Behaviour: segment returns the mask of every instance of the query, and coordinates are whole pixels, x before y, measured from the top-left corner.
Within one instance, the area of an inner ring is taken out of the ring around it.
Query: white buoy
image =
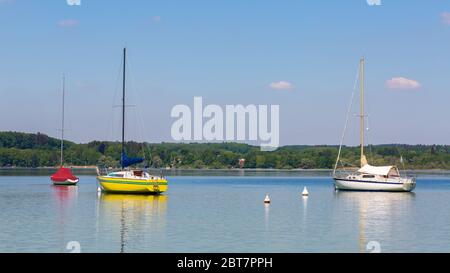
[[[102,192],[102,190],[99,186],[97,190],[98,192]]]
[[[266,204],[270,204],[271,202],[271,198],[270,200],[269,194],[266,194],[266,196],[264,200],[265,205]]]
[[[302,193],[302,196],[309,196],[309,193],[306,187],[304,187],[304,189]]]

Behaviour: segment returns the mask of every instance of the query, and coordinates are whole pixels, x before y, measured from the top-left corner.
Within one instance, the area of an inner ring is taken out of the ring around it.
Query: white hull
[[[396,181],[386,181],[364,180],[358,180],[348,179],[334,178],[336,190],[341,190],[364,191],[379,191],[402,192],[410,192],[414,190],[416,185],[415,179],[403,178]]]
[[[53,185],[58,186],[73,186],[77,185],[77,184],[79,181],[79,179],[74,180],[68,179],[65,181],[53,181]]]

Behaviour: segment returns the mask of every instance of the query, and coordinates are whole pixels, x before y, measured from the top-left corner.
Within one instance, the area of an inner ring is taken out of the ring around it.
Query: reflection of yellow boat
[[[111,211],[105,215],[121,215],[120,211],[123,209],[129,210],[133,210],[135,213],[143,215],[151,216],[151,217],[165,214],[166,210],[168,197],[164,195],[145,195],[123,194],[110,194],[105,192],[100,195],[100,199],[103,208],[106,208]]]
[[[149,236],[161,236],[165,231],[165,221],[168,197],[164,195],[144,195],[122,194],[114,194],[102,193],[99,197],[99,208],[101,212],[99,219],[99,223],[100,233],[105,235],[105,242],[111,243],[112,240],[120,246],[120,253],[138,251],[146,251],[146,242]]]
[[[143,195],[121,194],[114,194],[102,193],[100,196],[101,201],[107,204],[115,204],[130,203],[134,205],[140,205],[145,206],[150,205],[154,210],[156,206],[161,205],[165,210],[165,207],[168,197],[164,195]]]

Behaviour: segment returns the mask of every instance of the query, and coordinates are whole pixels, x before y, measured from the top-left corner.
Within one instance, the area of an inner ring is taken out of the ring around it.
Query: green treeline
[[[261,152],[259,147],[234,143],[184,144],[164,143],[156,144],[128,142],[126,148],[129,156],[145,156],[147,166],[155,168],[163,168],[167,167],[191,169],[223,169],[238,168],[240,159],[245,159],[245,168],[300,169],[333,169],[338,151],[338,146],[284,146],[273,152]],[[58,166],[60,159],[60,140],[41,134],[31,134],[11,132],[0,132],[0,167],[47,167]],[[370,163],[376,165],[396,165],[410,169],[450,169],[450,145],[375,145],[366,147],[366,152]],[[119,165],[121,147],[120,143],[95,141],[85,144],[77,144],[66,140],[64,153],[66,165],[75,166],[89,166],[102,165],[114,167]],[[359,147],[344,147],[342,153],[342,165],[349,166],[357,166],[359,161]],[[402,155],[404,166],[399,159]]]

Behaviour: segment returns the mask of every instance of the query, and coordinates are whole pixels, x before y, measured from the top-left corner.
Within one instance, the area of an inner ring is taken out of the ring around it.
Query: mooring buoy
[[[302,193],[302,196],[309,196],[309,191],[308,193],[307,187],[304,187],[304,189]]]
[[[266,194],[266,196],[264,200],[265,205],[266,204],[270,204],[271,202],[271,198],[270,200],[269,194]]]

